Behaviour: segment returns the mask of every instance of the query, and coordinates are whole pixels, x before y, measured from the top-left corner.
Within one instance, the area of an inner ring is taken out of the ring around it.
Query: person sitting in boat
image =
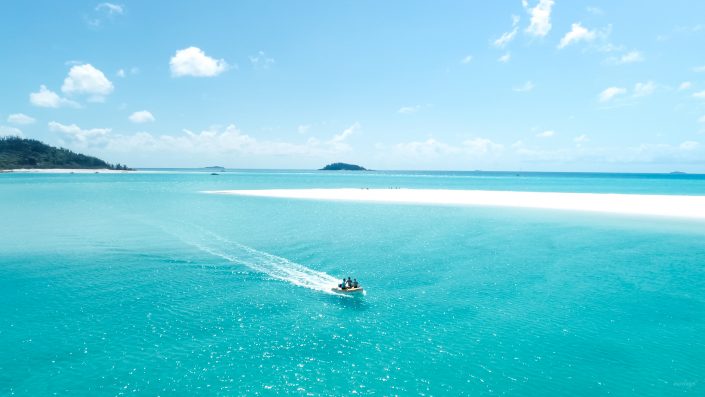
[[[356,278],[354,279],[352,284],[353,288],[358,288],[359,286],[359,284]]]
[[[348,277],[346,286],[348,287],[346,288],[350,288],[354,287],[352,285],[352,281],[350,277]]]
[[[338,287],[344,290],[347,288],[346,286],[347,283],[344,277],[342,280],[342,283],[338,285]]]

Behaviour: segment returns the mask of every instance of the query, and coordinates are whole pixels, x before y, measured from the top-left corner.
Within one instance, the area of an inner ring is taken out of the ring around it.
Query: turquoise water
[[[326,173],[271,171],[234,171],[215,176],[177,171],[166,174],[94,175],[0,174],[0,395],[36,396],[191,395],[338,395],[349,392],[380,395],[704,395],[705,386],[705,223],[539,210],[331,202],[209,195],[201,190],[264,188],[350,187],[390,187],[671,194],[705,194],[705,176],[684,175],[536,174],[519,173]],[[326,293],[332,281],[347,275],[359,277],[369,293],[359,300]]]

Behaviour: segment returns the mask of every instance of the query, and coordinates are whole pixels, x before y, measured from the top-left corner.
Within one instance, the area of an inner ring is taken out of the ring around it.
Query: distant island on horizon
[[[54,147],[37,140],[11,136],[9,137],[0,137],[0,170],[25,169],[96,169],[123,170],[127,171],[133,169],[121,164],[111,164],[95,157],[73,152],[67,149]]]
[[[350,171],[367,171],[367,169],[361,166],[347,163],[338,162],[336,163],[332,163],[327,165],[319,170],[326,171],[337,171],[341,170]]]

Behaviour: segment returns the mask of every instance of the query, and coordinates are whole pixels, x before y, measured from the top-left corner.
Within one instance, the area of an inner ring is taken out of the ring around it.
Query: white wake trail
[[[338,284],[338,279],[324,272],[317,271],[284,258],[246,246],[242,244],[228,240],[212,232],[201,229],[203,233],[209,235],[211,239],[204,236],[197,241],[179,236],[180,240],[203,251],[233,263],[243,265],[255,271],[266,274],[272,278],[310,289],[333,294],[331,288]]]

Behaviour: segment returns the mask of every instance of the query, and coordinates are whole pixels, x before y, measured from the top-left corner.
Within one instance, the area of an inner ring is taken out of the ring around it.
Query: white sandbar
[[[204,193],[248,196],[301,199],[421,204],[473,206],[511,207],[566,210],[610,213],[634,215],[644,215],[674,217],[697,219],[705,219],[705,196],[620,194],[573,193],[464,190],[420,189],[375,189],[342,188],[338,189],[293,189],[208,191]]]

